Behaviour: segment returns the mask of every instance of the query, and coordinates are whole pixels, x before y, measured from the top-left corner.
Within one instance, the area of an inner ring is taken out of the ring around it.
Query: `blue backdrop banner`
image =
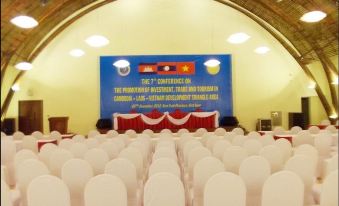
[[[112,118],[113,113],[129,113],[132,111],[140,113],[146,113],[156,109],[162,112],[170,112],[178,109],[188,112],[199,110],[206,111],[219,111],[220,117],[227,116],[232,116],[232,88],[231,55],[148,55],[146,56],[100,56],[100,92],[101,118]],[[207,60],[211,60],[210,64],[206,65]]]

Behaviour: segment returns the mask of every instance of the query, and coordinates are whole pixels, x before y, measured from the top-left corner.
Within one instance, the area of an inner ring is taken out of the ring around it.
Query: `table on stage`
[[[151,111],[153,112],[143,114],[141,113],[136,113],[126,114],[114,113],[113,116],[114,130],[126,130],[131,129],[140,131],[145,129],[160,130],[165,128],[170,129],[178,129],[185,128],[189,129],[206,128],[217,128],[219,125],[218,121],[219,117],[219,111],[205,112],[191,112],[187,113],[180,110],[176,110],[170,113],[166,112],[162,113],[156,110]]]

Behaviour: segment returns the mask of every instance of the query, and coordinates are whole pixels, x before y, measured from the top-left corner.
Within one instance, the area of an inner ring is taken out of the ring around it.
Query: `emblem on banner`
[[[119,75],[122,76],[127,76],[129,74],[131,69],[130,68],[130,63],[126,60],[119,60],[113,63],[113,64],[116,68]]]

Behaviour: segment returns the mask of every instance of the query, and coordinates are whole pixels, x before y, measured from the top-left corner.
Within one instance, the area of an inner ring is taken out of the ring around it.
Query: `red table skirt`
[[[316,126],[320,129],[326,129],[327,126],[330,126],[328,125],[309,125],[309,127],[314,126]],[[336,129],[339,129],[339,125],[332,125],[336,127]]]
[[[51,143],[58,145],[57,144],[57,140],[38,140],[37,142],[38,150],[39,152],[41,148],[44,144]]]
[[[283,138],[287,140],[292,144],[292,136],[283,136],[275,135],[272,137],[276,140],[281,139],[279,138]]]

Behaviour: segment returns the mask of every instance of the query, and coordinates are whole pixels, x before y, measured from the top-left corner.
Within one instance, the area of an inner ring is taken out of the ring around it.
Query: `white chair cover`
[[[93,138],[97,135],[100,135],[100,132],[96,130],[90,130],[87,136],[89,138]]]
[[[269,145],[264,147],[260,150],[259,155],[267,159],[270,164],[272,173],[279,171],[283,166],[284,162],[284,155],[280,148],[277,146],[273,145]]]
[[[116,131],[114,130],[110,130],[106,133],[108,139],[109,138],[113,138],[117,136],[118,136],[119,133]]]
[[[74,156],[74,158],[82,158],[80,159],[84,158],[85,153],[88,151],[88,148],[86,144],[82,142],[77,142],[73,144],[72,144],[69,149],[69,150]]]
[[[85,137],[82,135],[76,135],[71,138],[75,141],[73,142],[81,142],[85,141]]]
[[[299,133],[301,130],[302,132],[302,128],[298,126],[293,126],[290,130],[290,134],[294,134],[294,135]]]
[[[274,142],[274,145],[280,148],[283,154],[284,158],[284,162],[285,162],[291,157],[292,153],[292,146],[290,142],[287,139],[282,138],[278,139],[278,140]]]
[[[232,146],[232,144],[227,140],[224,139],[220,140],[216,141],[216,142],[213,147],[212,151],[213,155],[214,156],[219,159],[221,160],[223,156],[224,153],[228,147]]]
[[[246,149],[248,156],[254,155],[258,155],[258,154],[262,147],[262,145],[260,141],[256,139],[249,139],[244,142],[243,147]]]
[[[136,131],[135,131],[131,129],[128,130],[124,133],[129,136],[131,138],[136,138],[137,136],[137,135]]]
[[[233,138],[232,145],[237,146],[243,146],[244,143],[247,139],[247,137],[243,135],[238,135]]]
[[[38,153],[37,138],[36,138],[32,136],[25,136],[22,141],[22,149],[28,149],[34,152],[34,153]]]
[[[338,170],[331,172],[325,180],[322,186],[322,190],[320,198],[320,206],[337,206],[338,204]]]
[[[137,172],[138,179],[141,179],[143,176],[143,170],[144,172],[143,164],[143,160],[141,152],[135,148],[129,147],[124,149],[120,152],[118,157],[120,158],[124,158],[132,162],[136,168]]]
[[[261,142],[263,146],[271,145],[274,144],[275,141],[272,135],[267,134],[265,135],[264,135],[259,139]]]
[[[201,146],[196,148],[192,149],[188,156],[188,169],[189,175],[191,178],[193,174],[193,170],[197,162],[202,159],[206,157],[212,156],[211,152],[207,149],[204,147]]]
[[[195,137],[200,137],[204,135],[204,134],[208,132],[207,129],[203,128],[200,128],[196,130],[194,134]]]
[[[223,161],[226,171],[232,172],[233,173],[238,174],[239,168],[243,160],[248,156],[247,153],[246,149],[243,148],[239,146],[231,146],[227,148],[223,156]]]
[[[113,159],[117,157],[119,154],[119,149],[117,145],[112,141],[107,141],[103,143],[100,145],[100,149],[101,148],[108,154],[109,158],[109,159]]]
[[[11,206],[13,205],[12,202],[10,191],[10,190],[8,186],[4,180],[2,178],[1,180],[1,206]]]
[[[321,131],[320,130],[318,126],[310,126],[308,129],[308,131],[312,134],[317,134]]]
[[[85,139],[84,143],[87,145],[88,149],[91,149],[95,148],[99,146],[99,142],[96,138],[92,137],[92,138]]]
[[[172,160],[174,159],[166,158],[159,158],[150,165],[149,172],[149,177],[155,174],[165,172],[178,176],[179,179],[181,176],[180,172],[180,168],[176,161]]]
[[[24,133],[20,131],[16,131],[13,135],[13,139],[16,140],[22,140],[24,138],[25,134]]]
[[[54,150],[50,156],[48,166],[51,173],[52,174],[59,177],[61,176],[61,171],[63,164],[74,157],[72,153],[70,151],[63,149],[57,148],[59,149]]]
[[[226,130],[223,128],[216,128],[214,132],[215,135],[220,136],[224,136],[226,134]]]
[[[33,132],[32,132],[31,136],[32,136],[37,139],[43,139],[44,137],[43,133],[39,131],[35,131]]]
[[[207,182],[204,189],[204,206],[246,206],[246,188],[245,184],[242,179],[238,176],[232,173],[228,172],[220,172],[211,177]]]
[[[75,142],[73,139],[65,138],[67,139],[62,139],[59,143],[58,147],[64,149],[69,150],[70,148]]]
[[[48,144],[44,144],[40,149],[39,155],[38,153],[40,159],[47,165],[49,164],[49,160],[50,156],[54,150],[58,148],[58,146],[52,143],[46,143]]]
[[[244,130],[242,128],[236,127],[238,128],[235,128],[231,131],[237,134],[238,135],[244,135]]]
[[[91,165],[93,169],[94,175],[102,174],[104,171],[105,166],[108,161],[109,163],[109,157],[108,155],[103,149],[99,148],[94,148],[87,151],[84,156],[84,160],[85,160]]]
[[[27,194],[28,206],[70,206],[70,198],[69,191],[65,183],[57,177],[49,175],[42,175],[32,180],[27,189]]]

